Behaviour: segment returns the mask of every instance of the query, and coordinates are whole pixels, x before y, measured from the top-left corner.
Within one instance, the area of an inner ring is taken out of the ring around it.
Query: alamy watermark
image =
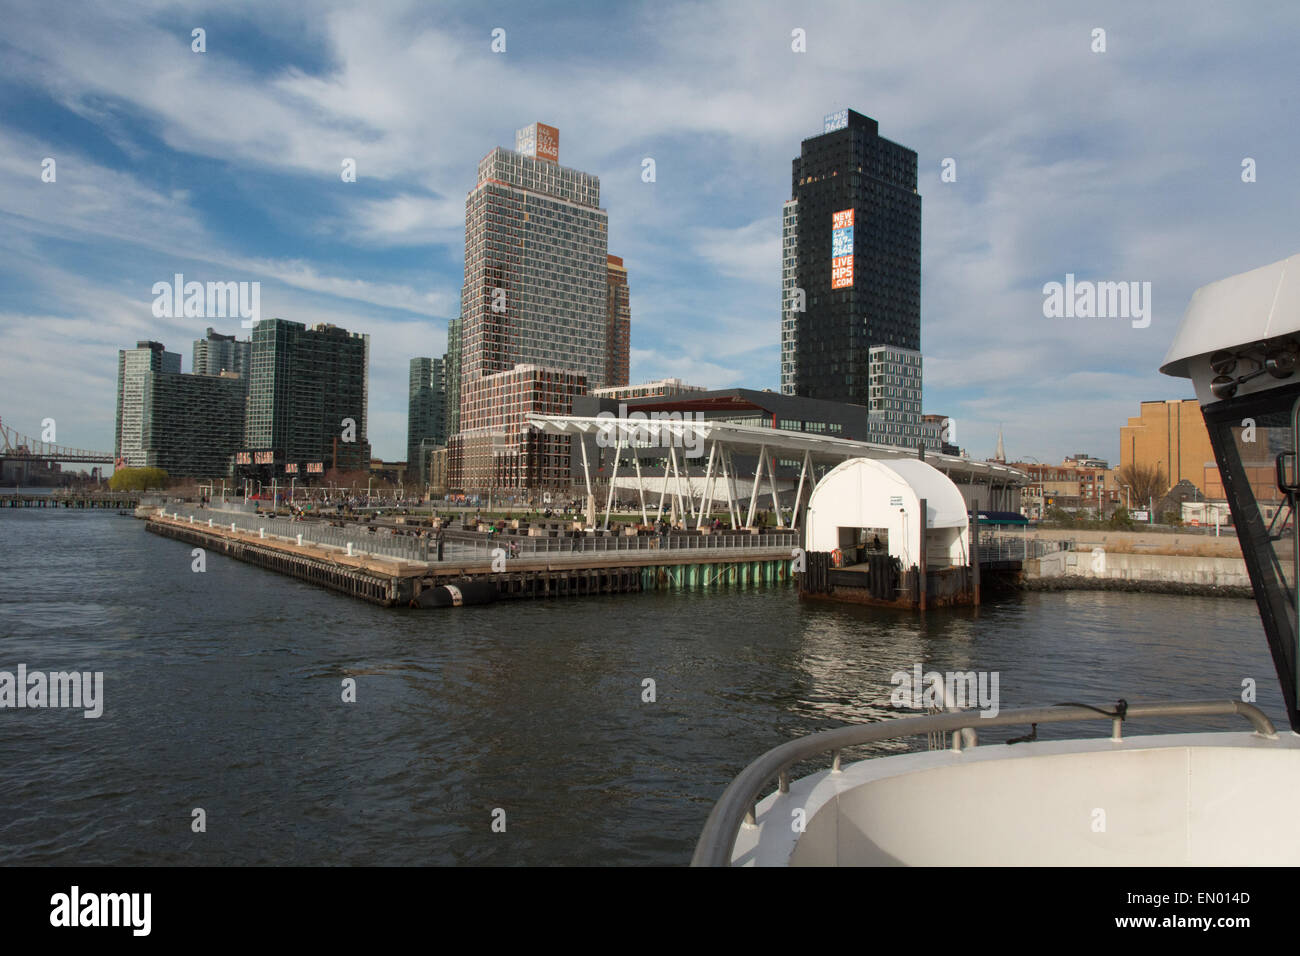
[[[936,672],[923,672],[922,664],[916,663],[911,671],[895,671],[889,681],[896,686],[890,696],[891,707],[918,709],[936,708],[940,709],[978,707],[982,718],[996,717],[1000,710],[999,697],[1000,674],[996,671]]]
[[[603,448],[630,447],[672,447],[684,449],[684,457],[695,458],[703,455],[704,439],[699,430],[692,426],[701,425],[706,421],[702,412],[656,412],[628,411],[627,403],[620,403],[618,414],[604,410],[595,417],[608,423],[600,425],[596,433],[597,444]]]
[[[98,719],[103,713],[103,672],[28,672],[26,664],[19,664],[14,672],[0,671],[0,708],[79,708],[84,709],[84,718]]]
[[[78,885],[72,885],[68,893],[56,893],[50,898],[51,910],[49,921],[52,927],[60,928],[97,927],[115,927],[130,928],[134,937],[148,936],[151,931],[151,892],[105,893],[83,892]]]
[[[207,282],[185,281],[182,273],[176,273],[172,282],[156,281],[151,290],[155,297],[152,308],[155,318],[214,318],[240,317],[242,328],[252,328],[260,319],[260,281]]]
[[[1147,328],[1151,321],[1151,282],[1094,282],[1087,280],[1076,282],[1074,274],[1068,272],[1063,283],[1052,281],[1043,286],[1044,301],[1043,313],[1046,318],[1116,318],[1132,319],[1132,328]]]

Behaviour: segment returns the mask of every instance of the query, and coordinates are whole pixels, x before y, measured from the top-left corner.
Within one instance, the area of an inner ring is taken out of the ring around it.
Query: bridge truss
[[[114,457],[111,453],[69,447],[50,442],[43,442],[17,432],[0,422],[0,459],[19,460],[34,462],[87,463],[96,464],[114,464]]]

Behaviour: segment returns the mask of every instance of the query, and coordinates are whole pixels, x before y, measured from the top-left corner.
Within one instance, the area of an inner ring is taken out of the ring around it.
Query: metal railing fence
[[[598,553],[626,554],[659,551],[676,555],[688,552],[703,555],[752,551],[768,557],[777,551],[789,555],[798,544],[798,533],[793,531],[756,534],[678,533],[632,535],[581,533],[534,536],[507,533],[490,535],[456,530],[407,532],[386,527],[352,523],[339,527],[323,520],[301,520],[240,512],[215,510],[175,503],[161,507],[165,513],[196,525],[231,528],[285,539],[346,550],[350,543],[353,553],[426,563],[438,561],[438,534],[442,536],[442,561],[462,561],[468,559],[492,560],[499,548],[508,558],[578,555]]]

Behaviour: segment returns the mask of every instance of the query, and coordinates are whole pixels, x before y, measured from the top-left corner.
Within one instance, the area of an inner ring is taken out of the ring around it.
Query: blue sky
[[[847,105],[879,120],[881,134],[918,151],[923,212],[922,339],[926,410],[954,416],[959,441],[978,457],[990,455],[1001,423],[1010,456],[1055,461],[1076,450],[1118,459],[1118,429],[1144,399],[1191,397],[1189,387],[1155,372],[1195,287],[1300,251],[1300,78],[1294,66],[1300,6],[1284,3],[689,3],[43,4],[1,1],[0,17],[0,418],[29,435],[51,416],[62,444],[111,450],[117,350],[147,338],[163,341],[189,372],[191,341],[220,320],[154,318],[151,287],[178,272],[197,281],[261,281],[263,315],[338,325],[371,334],[370,440],[383,458],[404,457],[408,359],[444,352],[447,319],[457,314],[463,265],[464,203],[480,158],[534,120],[560,128],[560,162],[600,176],[612,251],[628,265],[633,309],[632,381],[672,375],[707,386],[778,387],[781,211],[800,140],[820,132],[822,116]],[[1045,319],[1042,286],[1069,273],[1086,280],[1151,282],[1154,317],[1143,330],[1122,319]],[[342,159],[356,159],[357,183],[341,182]],[[957,181],[940,182],[943,158],[956,159]],[[41,182],[43,158],[56,159],[57,182]],[[191,51],[193,28],[206,29],[206,53]],[[655,158],[657,182],[641,181],[643,158]],[[1243,158],[1256,160],[1257,182],[1242,183]],[[506,30],[506,52],[492,53],[492,30]],[[806,31],[806,53],[791,51],[793,29]],[[1091,52],[1096,27],[1106,30],[1106,53]]]

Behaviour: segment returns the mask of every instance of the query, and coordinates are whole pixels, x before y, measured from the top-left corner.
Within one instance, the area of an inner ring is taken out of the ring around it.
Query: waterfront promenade
[[[492,581],[500,598],[635,592],[649,588],[771,584],[787,581],[798,534],[790,531],[720,534],[676,530],[663,534],[557,531],[543,535],[512,534],[496,535],[462,531],[444,531],[440,555],[437,534],[396,533],[393,529],[341,522],[342,528],[321,519],[295,520],[176,504],[138,510],[153,533],[190,543],[387,607],[417,602],[422,591],[452,582]]]
[[[794,579],[799,533],[788,530],[703,532],[687,528],[652,534],[626,524],[608,531],[582,529],[571,519],[519,519],[502,533],[395,523],[415,516],[371,520],[337,517],[294,518],[178,504],[138,509],[154,533],[177,539],[387,607],[418,603],[421,592],[448,584],[491,580],[498,598],[623,593],[663,587],[713,587],[734,584],[778,584]],[[980,558],[986,573],[997,570],[1011,576],[998,585],[1034,589],[1113,589],[1236,596],[1247,593],[1250,585],[1236,537],[1146,532],[1043,530],[1026,535],[1022,532],[981,535]]]

